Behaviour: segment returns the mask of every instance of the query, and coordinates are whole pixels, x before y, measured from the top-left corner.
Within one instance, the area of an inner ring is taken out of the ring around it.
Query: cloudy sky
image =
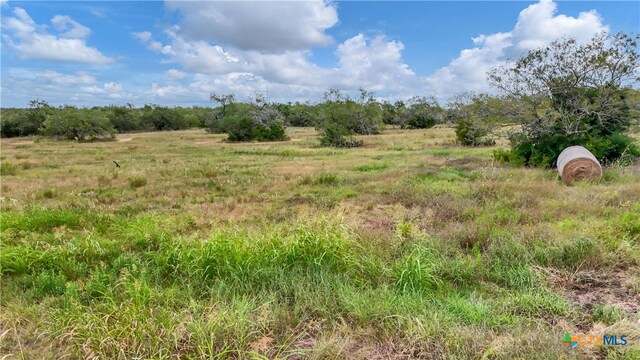
[[[484,75],[488,69],[562,36],[586,39],[599,32],[636,32],[640,30],[640,4],[635,1],[569,2],[475,1],[423,2],[247,1],[223,2],[200,1],[78,2],[25,2],[0,0],[2,29],[0,94],[3,107],[25,107],[30,99],[41,98],[52,104],[99,105],[131,103],[138,106],[148,103],[189,106],[207,104],[210,93],[235,93],[241,100],[258,92],[265,93],[274,101],[318,101],[329,86],[350,93],[362,87],[385,99],[405,99],[414,95],[435,96],[442,101],[461,91],[490,91]]]

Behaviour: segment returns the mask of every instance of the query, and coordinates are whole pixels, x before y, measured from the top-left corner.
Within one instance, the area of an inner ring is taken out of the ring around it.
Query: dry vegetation
[[[553,170],[497,166],[491,159],[492,148],[465,148],[455,145],[451,128],[438,127],[427,130],[388,130],[380,135],[362,137],[366,146],[356,149],[319,149],[313,129],[289,128],[287,142],[235,144],[220,141],[227,136],[206,134],[203,130],[130,134],[114,142],[77,143],[21,138],[2,140],[2,180],[0,354],[13,358],[296,358],[393,358],[528,359],[587,358],[638,359],[640,352],[640,165],[606,167],[602,181],[566,188]],[[627,334],[630,346],[566,349],[562,342],[563,333]]]

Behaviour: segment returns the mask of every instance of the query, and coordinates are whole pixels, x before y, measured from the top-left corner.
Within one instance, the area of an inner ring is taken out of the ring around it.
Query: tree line
[[[286,141],[286,126],[316,127],[321,146],[358,147],[364,142],[356,136],[378,134],[388,125],[407,129],[426,129],[438,124],[454,125],[458,143],[467,146],[495,145],[496,129],[510,124],[507,138],[511,146],[509,150],[499,149],[493,153],[496,160],[518,165],[551,166],[561,151],[569,145],[584,145],[602,161],[611,161],[625,157],[640,156],[640,150],[626,131],[640,119],[640,91],[635,87],[640,81],[640,56],[638,52],[638,36],[623,34],[610,35],[603,33],[582,44],[572,39],[559,39],[545,47],[529,52],[516,61],[494,68],[487,74],[489,82],[497,91],[495,95],[463,93],[454,96],[443,106],[433,97],[416,96],[407,100],[393,102],[376,99],[374,94],[360,87],[358,96],[350,97],[337,89],[328,89],[320,103],[273,103],[260,94],[246,101],[237,101],[235,94],[213,94],[210,99],[218,105],[211,107],[172,108],[156,105],[135,108],[131,105],[84,108],[69,106],[53,107],[40,100],[32,100],[27,109],[2,109],[0,132],[1,137],[40,135],[73,140],[88,141],[113,138],[116,133],[177,130],[198,127],[213,133],[227,133],[229,141]]]
[[[0,136],[5,137],[11,137],[39,135],[68,140],[91,141],[102,139],[111,139],[118,133],[149,131],[157,131],[178,130],[204,126],[204,120],[212,110],[206,107],[174,108],[151,104],[136,109],[133,105],[82,108],[66,105],[58,107],[51,106],[45,101],[37,99],[29,102],[29,106],[25,108],[12,108],[2,109],[2,116],[0,128]]]

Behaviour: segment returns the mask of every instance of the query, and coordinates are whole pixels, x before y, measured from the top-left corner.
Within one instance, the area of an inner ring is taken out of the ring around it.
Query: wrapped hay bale
[[[599,179],[602,175],[602,168],[599,162],[591,152],[582,146],[570,146],[562,151],[558,157],[557,162],[557,168],[564,183],[570,186],[574,181],[591,180]]]

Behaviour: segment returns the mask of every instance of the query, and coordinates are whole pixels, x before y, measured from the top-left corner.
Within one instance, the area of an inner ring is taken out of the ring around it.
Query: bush
[[[491,134],[491,128],[488,126],[479,124],[473,121],[466,119],[462,119],[456,122],[455,128],[456,138],[459,143],[465,146],[487,146],[494,145],[495,141],[488,136]]]
[[[151,128],[158,131],[167,131],[187,129],[190,128],[190,124],[180,112],[176,109],[154,105],[146,105],[143,110],[143,113],[141,117],[141,126],[144,128]]]
[[[219,133],[224,132],[228,133],[228,141],[236,142],[241,141],[281,141],[287,139],[285,126],[280,113],[272,106],[265,103],[263,99],[259,98],[254,104],[240,103],[234,103],[225,105],[225,110],[217,109],[206,124],[207,131],[211,133]]]
[[[106,115],[118,133],[122,133],[136,131],[151,130],[152,126],[146,126],[141,121],[140,114],[129,104],[126,106],[114,106],[109,108],[110,112]]]
[[[0,122],[0,135],[3,137],[11,137],[36,135],[49,114],[54,110],[45,101],[37,100],[38,99],[29,101],[29,109],[2,109],[2,118]]]
[[[432,127],[444,117],[444,110],[440,107],[435,99],[430,99],[418,97],[414,97],[409,102],[409,107],[405,109],[402,115],[403,119],[401,127],[426,129]]]
[[[147,181],[146,177],[142,176],[136,176],[129,179],[129,183],[130,187],[135,189],[136,188],[142,187],[146,185],[147,185]]]
[[[342,147],[347,148],[358,147],[363,145],[363,141],[358,139],[353,138],[348,130],[338,124],[332,123],[326,125],[321,129],[320,136],[320,145],[330,147]]]
[[[92,141],[100,139],[113,139],[115,135],[115,130],[105,115],[98,112],[86,109],[79,109],[72,106],[66,106],[48,115],[40,132],[46,136],[70,140],[87,141]]]
[[[629,36],[621,33],[616,35],[600,33],[586,43],[571,39],[557,40],[542,48],[530,52],[515,62],[492,69],[488,74],[490,83],[507,95],[517,104],[519,111],[515,112],[515,119],[522,124],[520,132],[510,137],[512,148],[509,158],[533,166],[553,166],[559,154],[568,146],[580,145],[590,150],[600,162],[613,162],[624,156],[633,157],[640,156],[640,152],[633,139],[623,134],[630,128],[634,118],[629,99],[633,93],[629,86],[637,77],[636,70],[640,64],[640,56],[637,52],[637,45],[640,35]]]
[[[0,175],[6,176],[7,175],[16,175],[18,167],[14,164],[7,162],[2,162],[2,164],[0,164]]]
[[[316,126],[321,131],[324,127],[338,125],[342,128],[349,134],[370,135],[379,134],[383,127],[382,116],[382,111],[377,103],[360,104],[351,100],[340,100],[327,102],[318,105],[319,111]]]
[[[284,118],[284,122],[287,126],[291,126],[304,127],[314,126],[315,118],[317,117],[315,109],[313,106],[300,104],[290,105],[282,104],[278,106],[278,110],[283,114]]]
[[[634,143],[634,139],[628,136],[619,133],[615,133],[608,135],[601,135],[583,134],[571,136],[567,136],[560,134],[556,134],[543,137],[537,139],[533,139],[522,133],[511,135],[510,140],[513,148],[507,154],[494,152],[494,159],[501,161],[507,160],[514,165],[524,165],[548,167],[555,165],[556,160],[560,153],[566,148],[570,146],[577,145],[583,146],[593,153],[598,160],[605,163],[617,160],[624,156],[632,157],[636,157],[640,156],[640,150]]]

